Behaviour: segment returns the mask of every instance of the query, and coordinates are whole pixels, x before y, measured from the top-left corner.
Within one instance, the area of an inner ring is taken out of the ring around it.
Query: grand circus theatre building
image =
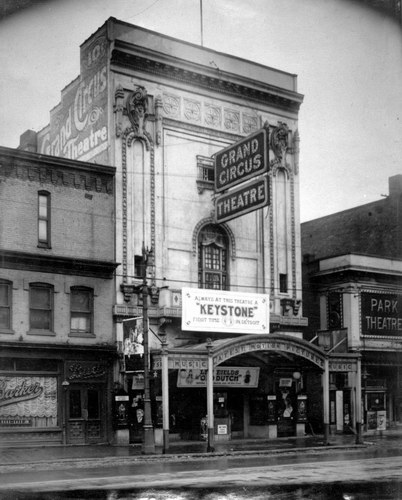
[[[336,357],[302,338],[308,320],[303,316],[299,214],[299,149],[298,112],[303,98],[297,91],[297,76],[188,43],[111,18],[80,46],[81,74],[61,92],[61,102],[50,112],[50,124],[37,134],[37,149],[41,153],[116,167],[116,260],[120,265],[116,273],[115,303],[111,305],[120,357],[114,380],[120,389],[115,401],[124,402],[122,420],[128,423],[127,443],[140,440],[143,420],[144,387],[142,346],[144,310],[149,321],[150,385],[155,440],[192,439],[272,438],[326,431],[328,420],[328,383],[330,370],[345,373],[354,389],[358,383],[359,358],[354,353]],[[350,417],[353,427],[358,419],[359,407],[352,398]],[[148,294],[142,294],[146,282]]]

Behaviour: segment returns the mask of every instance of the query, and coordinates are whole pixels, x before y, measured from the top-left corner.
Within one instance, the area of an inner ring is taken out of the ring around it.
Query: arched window
[[[201,229],[198,238],[198,251],[199,286],[200,288],[224,290],[228,290],[228,239],[226,234],[218,225],[208,224]]]

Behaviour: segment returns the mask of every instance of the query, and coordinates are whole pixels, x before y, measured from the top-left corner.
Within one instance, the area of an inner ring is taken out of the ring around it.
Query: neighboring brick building
[[[112,439],[111,418],[112,368],[116,352],[115,335],[111,312],[114,293],[114,168],[36,154],[28,151],[0,148],[0,444],[77,444],[107,442]]]
[[[385,412],[388,425],[402,424],[402,174],[389,178],[389,195],[377,201],[301,224],[301,234],[303,261],[303,284],[304,310],[309,319],[309,338],[318,335],[318,342],[329,350],[362,353],[362,362],[365,420],[367,431],[379,428]],[[341,420],[342,409],[338,407],[350,399],[350,386],[347,377],[343,375],[332,379],[332,423],[339,428],[343,427]]]

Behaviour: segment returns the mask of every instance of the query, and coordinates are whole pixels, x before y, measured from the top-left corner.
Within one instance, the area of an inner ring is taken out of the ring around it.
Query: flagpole
[[[201,43],[202,48],[203,46],[203,5],[202,0],[200,0],[200,25]]]

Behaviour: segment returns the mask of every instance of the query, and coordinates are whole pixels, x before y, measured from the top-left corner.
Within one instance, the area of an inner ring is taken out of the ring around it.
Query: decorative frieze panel
[[[184,117],[188,120],[194,122],[200,122],[201,120],[201,103],[197,101],[184,98]]]
[[[204,123],[208,126],[216,128],[221,128],[222,116],[221,110],[219,107],[208,104],[204,104]]]
[[[203,126],[209,128],[239,135],[243,134],[246,135],[258,130],[259,119],[257,114],[247,113],[243,113],[239,110],[224,107],[214,103],[183,97],[170,93],[163,94],[163,103],[162,107],[164,116],[169,119],[179,120],[186,123]]]
[[[238,133],[240,132],[240,114],[239,112],[227,109],[224,109],[224,128],[227,130],[232,131]]]
[[[247,135],[252,133],[258,130],[259,126],[258,116],[252,116],[248,114],[244,113],[243,112],[242,119],[243,127],[242,132],[246,134]]]
[[[163,110],[166,116],[170,118],[180,118],[181,103],[181,99],[180,97],[169,94],[164,94],[163,99]]]

